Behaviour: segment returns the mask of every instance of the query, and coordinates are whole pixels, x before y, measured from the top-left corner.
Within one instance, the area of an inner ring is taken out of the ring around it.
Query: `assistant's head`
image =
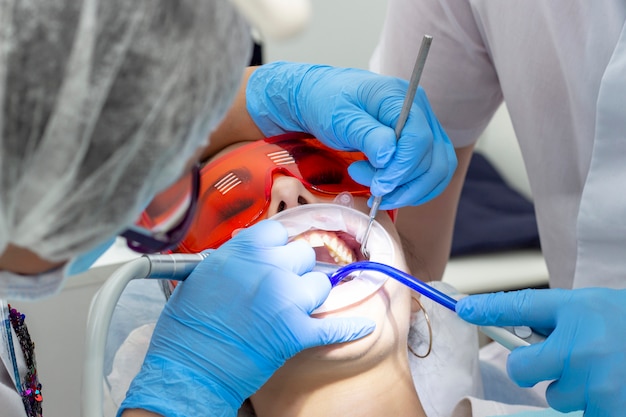
[[[15,0],[1,3],[0,24],[4,34],[0,42],[0,129],[2,136],[0,155],[0,269],[27,274],[43,272],[11,267],[4,254],[8,251],[28,250],[45,262],[61,263],[119,233],[134,221],[156,192],[168,186],[184,172],[199,146],[206,145],[208,136],[226,112],[236,92],[251,50],[251,39],[248,28],[228,0],[155,0],[145,1],[99,0]]]

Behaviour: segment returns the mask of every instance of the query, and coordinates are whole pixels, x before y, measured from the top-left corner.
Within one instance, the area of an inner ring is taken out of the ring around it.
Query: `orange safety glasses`
[[[247,227],[261,220],[269,206],[274,175],[279,174],[295,177],[311,192],[323,196],[331,196],[346,192],[356,195],[369,196],[370,192],[368,187],[356,183],[348,174],[348,166],[355,161],[364,160],[365,156],[359,152],[336,151],[324,145],[312,136],[302,133],[288,133],[245,145],[232,151],[227,155],[216,159],[202,168],[197,212],[187,234],[175,251],[195,253],[212,248],[216,248],[231,238],[235,230]]]

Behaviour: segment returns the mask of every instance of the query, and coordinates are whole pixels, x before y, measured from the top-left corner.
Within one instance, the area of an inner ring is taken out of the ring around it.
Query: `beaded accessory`
[[[25,316],[8,304],[8,315],[4,303],[2,303],[2,312],[4,317],[6,336],[5,342],[7,346],[14,370],[16,388],[22,399],[27,417],[42,417],[42,401],[41,384],[38,380],[35,355],[34,350],[35,346],[30,337],[27,326],[24,322]],[[11,326],[17,337],[26,364],[27,372],[23,379],[20,379],[13,343]]]

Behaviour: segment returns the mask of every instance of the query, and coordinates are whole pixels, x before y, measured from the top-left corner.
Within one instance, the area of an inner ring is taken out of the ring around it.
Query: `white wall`
[[[313,10],[310,23],[302,32],[291,39],[283,41],[276,41],[268,40],[264,41],[265,53],[265,61],[286,60],[367,69],[369,58],[376,44],[382,26],[387,4],[386,0],[312,0]]]

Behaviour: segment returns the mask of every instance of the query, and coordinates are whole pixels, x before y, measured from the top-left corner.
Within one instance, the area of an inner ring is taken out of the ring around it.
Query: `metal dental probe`
[[[424,35],[412,73],[408,89],[406,93],[401,112],[395,127],[396,140],[399,140],[401,134],[409,114],[419,83],[432,40],[432,36],[428,35]],[[369,253],[366,246],[372,228],[373,222],[376,216],[382,200],[382,196],[375,196],[370,210],[368,226],[362,240],[360,250],[364,257],[369,259]]]

